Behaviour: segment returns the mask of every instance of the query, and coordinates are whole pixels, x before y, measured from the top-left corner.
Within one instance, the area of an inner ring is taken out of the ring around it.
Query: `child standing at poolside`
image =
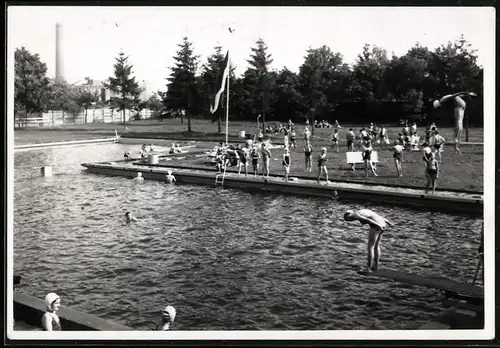
[[[336,152],[339,152],[338,142],[339,138],[338,130],[336,129],[335,129],[332,135],[332,149],[336,149]]]
[[[60,320],[57,313],[60,307],[60,297],[54,293],[50,293],[46,296],[45,301],[47,306],[47,310],[44,314],[42,318],[42,326],[44,331],[61,331],[61,325]]]
[[[285,148],[284,151],[282,164],[285,172],[285,176],[284,180],[288,182],[288,178],[290,170],[291,160],[288,148]]]
[[[431,156],[430,160],[427,161],[426,172],[427,180],[427,184],[425,192],[427,194],[430,187],[432,186],[432,194],[436,193],[435,192],[436,185],[439,174],[439,163],[436,159],[435,157],[435,153],[432,153]]]
[[[255,145],[252,149],[251,155],[253,171],[254,173],[254,177],[257,177],[259,168],[260,152],[258,151],[256,146]]]
[[[296,148],[296,133],[294,129],[295,128],[291,128],[291,132],[290,137],[291,147],[292,145],[295,151]]]
[[[270,166],[270,162],[271,154],[270,150],[266,147],[266,143],[263,142],[262,145],[262,150],[261,148],[262,153],[263,165],[264,167],[262,171],[262,175],[264,176],[264,172],[267,178],[269,178]]]
[[[307,171],[311,172],[312,170],[311,158],[312,154],[313,148],[310,143],[310,142],[307,141],[304,148],[305,162],[305,169],[306,173]]]
[[[324,171],[325,174],[325,180],[327,184],[329,183],[328,176],[328,172],[326,162],[327,164],[327,148],[323,147],[317,161],[318,167],[318,173],[317,182],[320,183],[320,178]]]

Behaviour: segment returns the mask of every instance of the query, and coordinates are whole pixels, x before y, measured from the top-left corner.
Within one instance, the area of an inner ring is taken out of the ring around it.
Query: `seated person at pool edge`
[[[366,272],[376,271],[378,268],[380,256],[380,241],[382,233],[383,233],[388,225],[393,227],[393,224],[389,221],[378,214],[368,209],[362,209],[355,212],[351,210],[347,211],[344,215],[344,219],[347,221],[358,221],[363,225],[368,224],[370,227],[369,232],[367,265]]]

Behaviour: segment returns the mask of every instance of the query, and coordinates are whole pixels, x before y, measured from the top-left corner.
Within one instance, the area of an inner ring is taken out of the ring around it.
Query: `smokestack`
[[[64,74],[63,48],[62,41],[62,26],[59,22],[56,25],[56,76],[56,80],[61,82],[65,81]]]

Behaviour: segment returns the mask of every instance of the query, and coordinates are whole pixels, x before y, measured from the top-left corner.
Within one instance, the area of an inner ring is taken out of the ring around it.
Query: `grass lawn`
[[[405,152],[403,166],[403,178],[397,178],[391,150],[374,149],[379,151],[378,177],[366,177],[361,165],[354,173],[346,163],[345,133],[351,126],[357,134],[362,126],[345,124],[340,131],[340,153],[333,152],[330,148],[330,138],[333,128],[316,128],[312,144],[315,149],[313,153],[313,173],[304,173],[303,139],[302,139],[303,125],[297,125],[297,149],[292,151],[292,162],[291,175],[316,177],[316,159],[319,149],[324,146],[328,148],[328,167],[330,180],[343,180],[414,187],[424,187],[426,182],[424,174],[424,165],[421,152]],[[192,119],[192,132],[187,133],[187,119],[182,125],[179,119],[170,119],[163,122],[155,119],[135,121],[128,123],[129,130],[124,130],[122,124],[105,124],[101,123],[25,129],[15,131],[15,145],[58,141],[92,139],[113,136],[115,128],[120,135],[130,137],[159,138],[177,140],[192,140],[207,141],[215,143],[225,139],[225,134],[217,134],[217,124],[207,120]],[[462,156],[454,153],[453,146],[446,145],[444,149],[438,188],[465,191],[483,191],[483,145],[462,145]],[[241,141],[237,134],[244,129],[248,133],[256,133],[256,123],[229,121],[229,142]],[[273,149],[272,174],[282,174],[281,159],[282,150]],[[483,142],[483,128],[471,128],[469,132],[469,142]],[[186,159],[182,165],[210,166],[203,157],[196,159]],[[453,129],[443,127],[440,131],[447,141],[453,141]],[[389,139],[393,141],[402,128],[398,127],[387,127]],[[273,144],[282,144],[282,135],[271,135]],[[418,133],[422,136],[423,127],[419,127]],[[222,124],[222,131],[225,132],[225,124]]]

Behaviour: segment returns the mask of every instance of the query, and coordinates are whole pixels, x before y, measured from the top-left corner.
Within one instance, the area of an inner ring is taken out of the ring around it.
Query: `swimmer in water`
[[[136,218],[132,216],[130,212],[126,212],[125,214],[126,222],[128,223],[133,221],[137,221],[137,219]]]
[[[461,154],[459,147],[461,141],[461,137],[463,130],[463,122],[466,106],[466,102],[461,97],[470,97],[472,98],[477,97],[477,94],[473,92],[460,92],[453,94],[444,96],[439,100],[435,100],[433,103],[434,108],[438,108],[444,104],[449,102],[453,104],[454,112],[453,111],[455,122],[455,148],[457,153]]]
[[[172,170],[168,170],[167,173],[166,177],[165,178],[165,182],[169,184],[175,183],[176,181],[175,176],[172,175]]]
[[[134,181],[142,181],[145,179],[142,176],[142,172],[138,172],[136,177],[133,178]]]
[[[377,271],[380,259],[380,243],[381,237],[387,226],[387,225],[392,226],[394,225],[389,221],[378,214],[368,209],[362,209],[355,212],[351,210],[347,211],[344,215],[344,219],[347,221],[358,221],[363,225],[368,224],[370,227],[368,237],[368,246],[367,265],[366,272]]]
[[[45,300],[47,307],[47,309],[42,318],[42,326],[44,331],[61,331],[61,325],[60,320],[56,312],[60,309],[60,297],[54,293],[50,293],[46,296]]]
[[[175,308],[172,306],[166,306],[163,310],[161,314],[161,319],[159,324],[157,325],[156,330],[159,331],[167,331],[170,329],[170,325],[173,324],[174,320],[175,320],[176,312]]]

